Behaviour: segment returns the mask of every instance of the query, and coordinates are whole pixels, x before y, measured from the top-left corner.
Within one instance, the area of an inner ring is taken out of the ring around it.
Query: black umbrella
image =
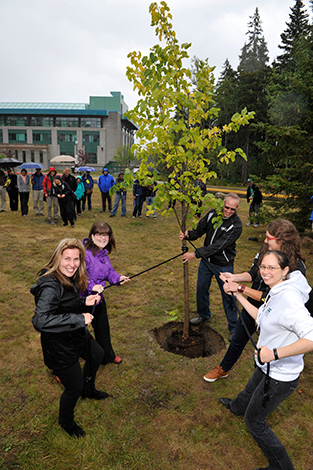
[[[7,157],[5,158],[0,159],[0,167],[5,168],[12,168],[21,165],[23,162],[14,158]]]

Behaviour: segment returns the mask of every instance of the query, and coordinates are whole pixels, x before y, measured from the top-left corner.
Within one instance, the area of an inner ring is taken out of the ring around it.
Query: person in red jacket
[[[59,215],[58,200],[56,196],[55,189],[54,180],[57,174],[57,173],[54,167],[50,167],[48,173],[45,177],[43,181],[43,189],[47,204],[48,219],[48,223],[52,223],[52,213],[51,209],[53,205],[54,220],[58,221]]]

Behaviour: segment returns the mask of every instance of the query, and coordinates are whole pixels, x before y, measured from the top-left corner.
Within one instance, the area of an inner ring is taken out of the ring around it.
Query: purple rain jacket
[[[120,275],[116,272],[112,266],[106,249],[99,250],[94,257],[91,249],[86,249],[86,255],[85,260],[86,268],[88,275],[88,287],[81,295],[85,297],[86,296],[90,295],[93,288],[95,284],[100,284],[105,288],[105,281],[107,281],[111,284],[117,283],[120,279]],[[87,239],[83,239],[83,243],[84,245]]]

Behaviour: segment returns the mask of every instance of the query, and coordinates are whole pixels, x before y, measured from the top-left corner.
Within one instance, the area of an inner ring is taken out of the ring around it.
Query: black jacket
[[[60,185],[55,184],[55,195],[63,195],[64,193],[65,197],[63,198],[58,198],[60,204],[64,204],[67,200],[72,199],[72,190],[68,184],[64,181],[62,181]]]
[[[195,250],[195,254],[197,258],[203,257],[214,264],[222,266],[229,266],[233,265],[236,254],[236,241],[242,233],[242,223],[238,215],[235,213],[229,218],[224,220],[221,227],[215,229],[213,226],[212,219],[217,215],[215,210],[213,208],[209,213],[204,216],[199,222],[195,230],[188,231],[188,238],[191,240],[195,240],[206,234],[204,246]]]
[[[261,192],[258,186],[257,186],[253,183],[251,187],[249,186],[248,185],[246,197],[248,203],[250,200],[250,198],[253,194],[253,203],[260,204],[262,203],[263,197]]]
[[[60,369],[69,367],[77,361],[86,345],[85,320],[82,313],[89,310],[85,306],[85,299],[79,297],[79,294],[74,283],[71,290],[65,289],[55,277],[50,275],[40,277],[37,282],[29,291],[35,296],[36,309],[32,321],[34,328],[41,333],[41,341],[45,365],[51,369]]]

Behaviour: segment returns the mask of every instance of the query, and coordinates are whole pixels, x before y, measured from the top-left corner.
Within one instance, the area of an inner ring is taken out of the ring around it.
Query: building
[[[137,127],[123,115],[129,110],[120,92],[112,92],[110,97],[89,97],[89,104],[77,103],[0,103],[0,153],[5,153],[24,162],[35,162],[42,163],[47,169],[51,158],[58,155],[86,155],[88,164],[100,169],[113,159],[117,147],[124,146],[130,147],[134,142],[134,137]]]

